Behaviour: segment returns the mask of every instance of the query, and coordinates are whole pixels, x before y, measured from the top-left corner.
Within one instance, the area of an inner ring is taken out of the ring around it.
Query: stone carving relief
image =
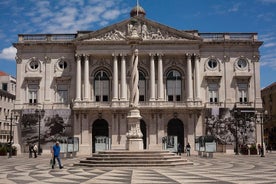
[[[186,39],[173,33],[166,30],[162,29],[159,27],[155,27],[151,25],[147,25],[146,23],[142,23],[138,21],[134,20],[136,21],[130,23],[125,26],[120,27],[113,30],[100,35],[94,38],[89,39],[88,41],[91,40],[99,40],[101,41],[106,40],[104,41],[112,40],[116,41],[125,40],[130,37],[133,38],[141,38],[144,40],[167,40]]]

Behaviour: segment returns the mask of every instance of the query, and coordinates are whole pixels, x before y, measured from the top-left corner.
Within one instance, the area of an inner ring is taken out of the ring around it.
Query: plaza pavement
[[[47,183],[60,184],[96,183],[101,184],[177,184],[182,183],[193,184],[197,183],[204,184],[215,183],[228,184],[232,183],[247,184],[260,184],[276,183],[276,153],[269,153],[262,157],[257,156],[231,155],[215,154],[213,158],[203,158],[193,155],[187,159],[195,164],[180,167],[162,168],[93,168],[72,166],[74,163],[78,163],[81,157],[73,158],[63,158],[62,161],[64,168],[60,170],[57,166],[55,169],[51,169],[49,161],[51,156],[43,154],[37,158],[28,158],[28,155],[22,155],[10,158],[0,156],[0,184],[43,184]],[[183,158],[187,158],[184,154]]]

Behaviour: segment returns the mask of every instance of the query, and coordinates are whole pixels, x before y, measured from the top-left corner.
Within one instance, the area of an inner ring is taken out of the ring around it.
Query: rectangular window
[[[209,84],[209,102],[212,103],[218,103],[218,84]]]
[[[6,83],[2,83],[2,90],[7,91],[8,91],[8,84]]]
[[[104,80],[100,81],[101,80],[96,80],[95,83],[95,94],[96,100],[97,102],[102,101],[109,101],[109,82],[108,80]]]
[[[179,80],[167,80],[167,87],[168,101],[180,101],[181,99],[181,81]]]
[[[28,91],[29,89],[28,95],[29,103],[32,104],[36,104],[37,102],[38,85],[34,84],[29,84],[28,87]]]
[[[57,90],[57,102],[64,103],[68,103],[68,86],[66,85],[58,85]]]
[[[139,85],[138,83],[139,89],[139,101],[145,101],[145,89],[146,91],[145,81],[143,80],[139,80]]]
[[[240,83],[239,85],[238,83],[238,94],[239,102],[242,103],[247,103],[248,101],[248,96],[247,98],[248,94],[248,86],[249,85]]]

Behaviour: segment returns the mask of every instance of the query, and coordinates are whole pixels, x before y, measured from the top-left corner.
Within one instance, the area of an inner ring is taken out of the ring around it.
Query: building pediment
[[[198,41],[203,40],[199,36],[193,33],[178,30],[158,23],[147,19],[142,17],[131,18],[121,22],[104,28],[97,31],[87,33],[80,36],[75,41],[91,42],[89,41],[127,41],[132,38],[139,38],[144,41],[152,41],[156,40],[160,41],[164,40],[165,41],[169,40],[173,41],[175,40],[194,41]]]

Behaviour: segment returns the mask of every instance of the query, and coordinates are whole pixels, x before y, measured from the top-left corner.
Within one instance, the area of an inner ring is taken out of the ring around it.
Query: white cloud
[[[239,9],[241,5],[241,3],[236,3],[238,4],[234,4],[229,10],[228,8],[228,12],[237,12]]]
[[[8,48],[4,48],[1,52],[0,55],[0,59],[13,60],[14,60],[16,55],[17,49],[12,46]]]
[[[275,47],[276,45],[276,43],[267,43],[266,45],[265,43],[263,47],[267,48],[270,47]]]
[[[27,15],[29,18],[30,22],[25,24],[28,33],[73,33],[79,30],[90,30],[95,27],[99,26],[103,26],[109,24],[113,20],[126,13],[125,8],[124,9],[126,3],[120,3],[124,0],[104,0],[106,1],[98,0],[81,1],[75,0],[69,0],[71,1],[63,0],[56,1],[46,0],[40,1],[32,0],[33,7],[29,9]],[[36,25],[35,27],[32,25]]]

